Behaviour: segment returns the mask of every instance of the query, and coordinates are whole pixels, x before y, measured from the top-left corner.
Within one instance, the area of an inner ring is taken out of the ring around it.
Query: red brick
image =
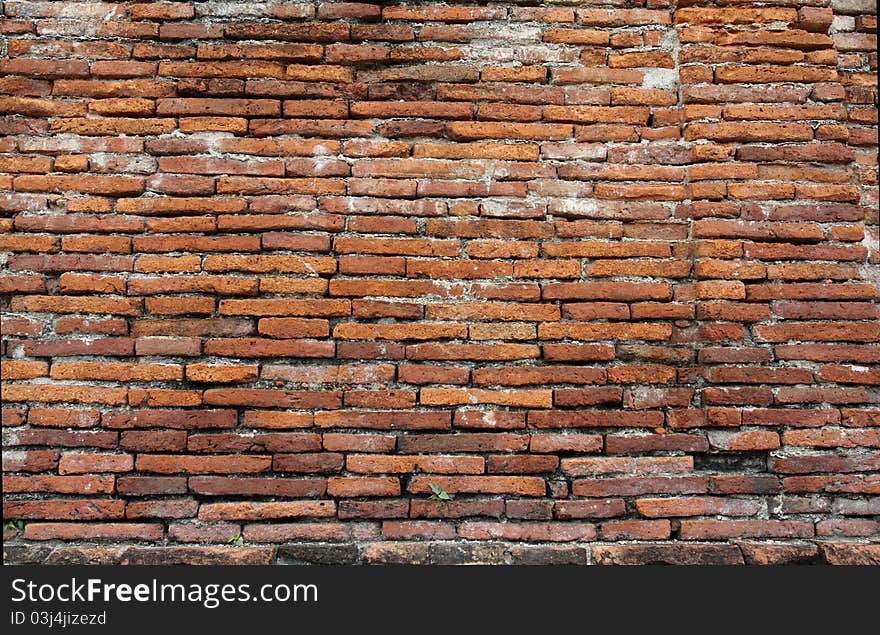
[[[131,476],[120,476],[117,480],[117,491],[121,494],[129,496],[145,496],[157,494],[181,494],[187,492],[187,483],[185,478],[179,477],[153,477]]]
[[[797,521],[767,520],[763,521],[753,520],[682,520],[681,524],[680,535],[683,540],[717,539],[724,539],[746,537],[775,538],[796,538],[810,537],[814,535],[813,524],[809,522]]]
[[[63,454],[60,459],[58,469],[60,474],[72,474],[96,472],[126,472],[131,471],[134,464],[133,456],[126,454]]]
[[[137,458],[135,466],[138,471],[165,474],[185,473],[190,474],[216,473],[223,474],[250,473],[267,471],[271,465],[271,457],[254,455],[244,456],[231,455],[199,456],[156,455],[140,454]]]
[[[189,489],[195,493],[208,496],[267,496],[312,497],[323,496],[326,491],[326,480],[322,478],[285,478],[200,476],[191,476],[188,481]]]
[[[157,523],[28,523],[25,529],[24,538],[37,541],[46,540],[90,541],[101,540],[157,541],[163,539],[163,524]]]
[[[596,539],[597,533],[595,526],[587,523],[561,523],[557,524],[544,522],[502,523],[467,521],[458,526],[458,535],[463,538],[475,540],[489,540],[500,539],[513,541],[552,542],[591,541]]]
[[[39,475],[35,476],[3,476],[3,489],[10,493],[50,493],[82,495],[87,494],[112,494],[114,490],[115,480],[113,476],[60,476]]]
[[[756,501],[704,497],[694,498],[670,498],[640,499],[636,501],[636,508],[641,515],[649,518],[666,517],[680,517],[718,515],[731,516],[753,516],[760,512],[762,506]]]
[[[662,540],[670,538],[671,528],[669,521],[664,520],[658,521],[643,521],[634,520],[630,521],[613,521],[603,523],[601,527],[602,539],[607,541],[626,540]]]
[[[690,544],[672,543],[674,544],[640,545],[604,545],[593,547],[592,552],[595,563],[608,565],[617,564],[678,564],[701,565],[730,565],[743,564],[743,554],[736,545],[716,544]]]
[[[306,518],[331,517],[335,514],[335,505],[329,501],[291,501],[287,502],[218,503],[208,503],[200,506],[198,516],[200,520],[211,521],[279,519],[286,518]]]
[[[433,484],[450,493],[516,494],[526,496],[543,496],[545,491],[544,479],[537,477],[482,476],[435,477],[416,476],[411,480],[408,490],[413,493],[431,493],[429,484]]]
[[[88,499],[86,500],[70,500],[49,502],[41,501],[5,501],[3,507],[4,516],[8,518],[17,518],[31,520],[94,520],[120,518],[123,516],[125,505],[123,501]]]
[[[328,496],[342,498],[366,496],[398,496],[401,491],[399,479],[390,477],[331,477],[328,482]]]

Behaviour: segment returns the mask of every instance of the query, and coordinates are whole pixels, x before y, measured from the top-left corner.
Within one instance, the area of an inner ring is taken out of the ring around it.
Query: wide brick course
[[[878,220],[876,7],[862,0],[576,0],[468,2],[51,2],[2,2],[0,57],[0,283],[5,561],[51,563],[297,563],[678,564],[880,563],[880,256]]]

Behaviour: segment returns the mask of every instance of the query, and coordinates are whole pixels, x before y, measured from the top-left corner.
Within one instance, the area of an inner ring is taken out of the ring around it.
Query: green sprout
[[[236,546],[243,546],[243,539],[240,532],[236,532],[238,533],[231,535],[227,541],[227,543]]]
[[[436,484],[431,483],[429,486],[432,492],[429,498],[431,500],[435,500],[445,502],[452,500],[453,496],[449,494]]]
[[[15,530],[22,531],[24,528],[24,521],[20,519],[15,519],[4,522],[3,527],[4,532],[11,530]]]

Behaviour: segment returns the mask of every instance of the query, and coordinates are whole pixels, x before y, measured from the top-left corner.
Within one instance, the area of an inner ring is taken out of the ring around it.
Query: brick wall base
[[[492,542],[396,542],[323,543],[306,542],[272,546],[250,546],[234,547],[214,546],[184,547],[69,545],[54,546],[19,543],[4,546],[4,562],[10,564],[95,565],[273,565],[429,564],[532,565],[633,565],[654,564],[677,565],[880,565],[880,545],[827,541],[747,542],[726,544],[665,542],[618,544],[609,543],[584,546],[524,544]]]

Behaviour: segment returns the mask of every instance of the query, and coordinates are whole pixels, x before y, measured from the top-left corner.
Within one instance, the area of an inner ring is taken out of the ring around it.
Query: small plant
[[[435,500],[445,502],[452,500],[453,496],[449,494],[436,484],[431,483],[429,486],[432,492],[429,498],[431,500]]]
[[[243,539],[240,532],[238,532],[229,537],[226,543],[236,546],[243,546]]]
[[[22,531],[24,528],[24,521],[20,519],[16,519],[14,520],[5,521],[3,525],[3,529],[4,533],[10,530],[15,530]]]

